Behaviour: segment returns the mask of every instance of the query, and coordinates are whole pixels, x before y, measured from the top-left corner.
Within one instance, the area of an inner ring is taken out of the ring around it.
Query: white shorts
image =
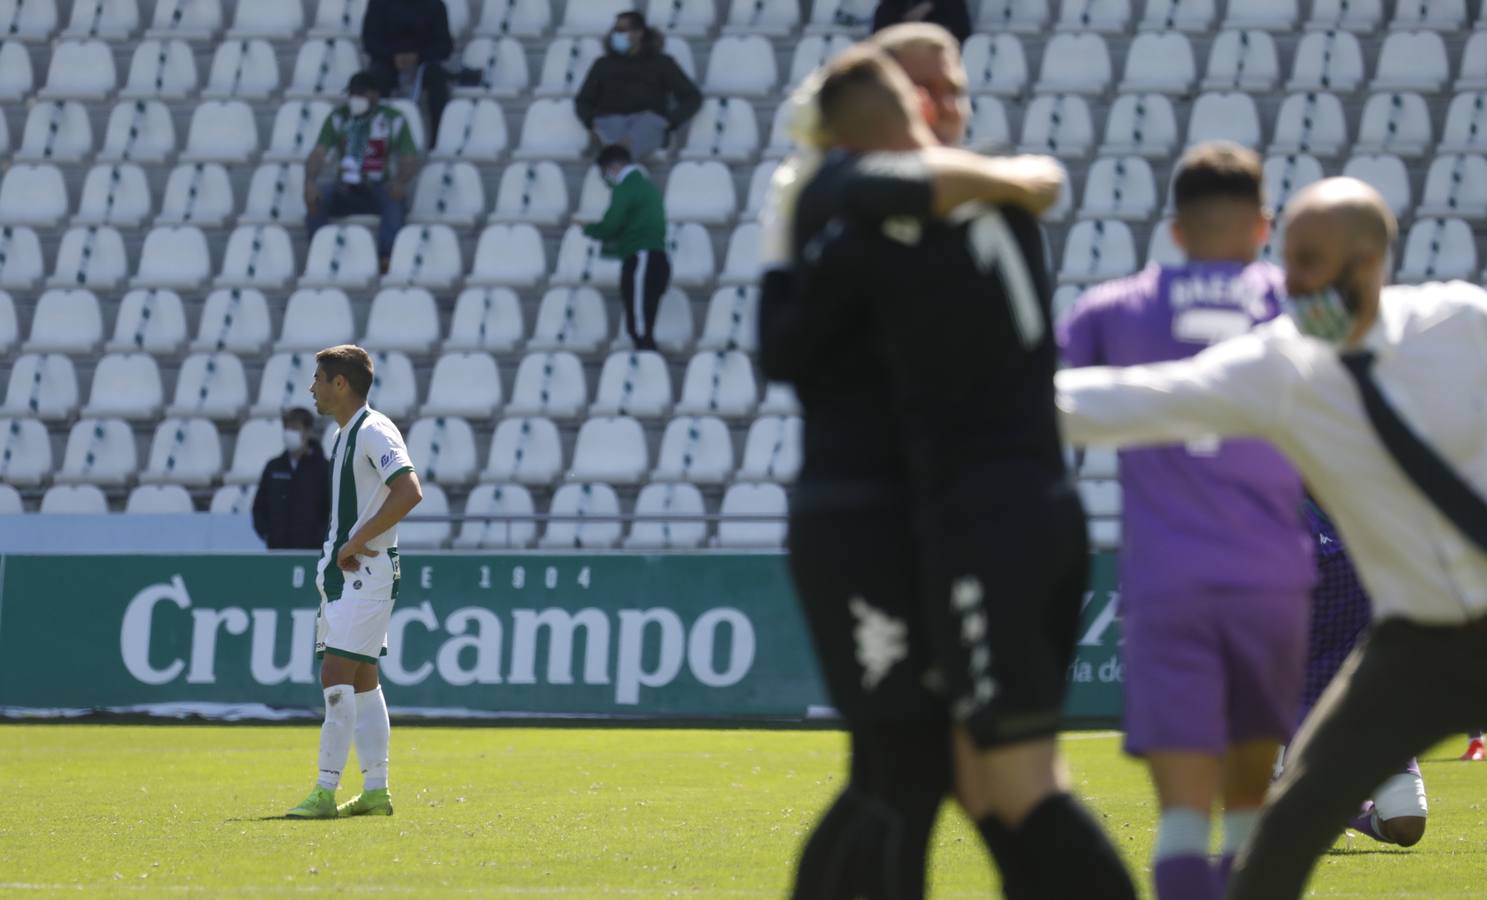
[[[369,558],[362,558],[362,571],[347,574],[342,597],[328,601],[323,592],[317,621],[315,653],[318,659],[327,653],[373,664],[387,653],[387,631],[400,580],[399,560],[395,549]]]

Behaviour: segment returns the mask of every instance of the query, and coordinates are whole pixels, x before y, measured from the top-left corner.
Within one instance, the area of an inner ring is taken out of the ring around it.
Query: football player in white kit
[[[392,815],[393,809],[387,785],[389,730],[387,707],[379,682],[377,662],[387,651],[387,629],[400,581],[396,526],[422,499],[422,490],[400,431],[389,418],[369,408],[366,398],[373,380],[373,365],[365,349],[343,344],[320,351],[311,391],[318,412],[333,417],[340,427],[332,453],[332,504],[329,530],[315,580],[321,597],[316,636],[316,656],[322,660],[321,677],[325,700],[317,783],[305,800],[286,814],[292,818],[330,818],[354,815]],[[354,738],[364,777],[363,793],[338,808],[334,797]]]

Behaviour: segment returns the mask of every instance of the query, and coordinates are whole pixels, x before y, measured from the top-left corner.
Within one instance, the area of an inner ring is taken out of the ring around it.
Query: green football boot
[[[286,818],[311,819],[322,819],[337,818],[337,813],[334,792],[317,786],[310,793],[300,804],[286,813]]]
[[[339,806],[337,812],[340,817],[367,815],[390,816],[394,813],[389,789],[383,788],[366,790],[353,799]]]

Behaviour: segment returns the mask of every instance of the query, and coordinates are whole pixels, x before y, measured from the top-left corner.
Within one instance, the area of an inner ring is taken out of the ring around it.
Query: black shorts
[[[809,625],[820,668],[833,703],[848,723],[947,722],[944,697],[929,687],[933,665],[923,606],[918,600],[919,576],[910,512],[906,506],[892,505],[858,509],[800,511],[791,514],[788,542],[791,573]]]
[[[1089,571],[1089,553],[1084,512],[1075,491],[1062,485],[1034,500],[1010,501],[988,497],[981,506],[962,496],[956,505],[971,514],[943,513],[921,519],[921,590],[933,654],[945,679],[943,685],[951,718],[966,727],[979,746],[990,747],[1050,736],[1058,730]]]

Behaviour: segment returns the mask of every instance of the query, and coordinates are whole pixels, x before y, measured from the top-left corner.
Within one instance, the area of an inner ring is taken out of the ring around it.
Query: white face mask
[[[348,102],[348,106],[353,116],[362,116],[368,113],[371,108],[371,103],[365,96],[351,96]]]
[[[292,453],[298,452],[304,447],[304,436],[302,432],[296,429],[286,429],[284,432],[284,442],[286,450]]]

